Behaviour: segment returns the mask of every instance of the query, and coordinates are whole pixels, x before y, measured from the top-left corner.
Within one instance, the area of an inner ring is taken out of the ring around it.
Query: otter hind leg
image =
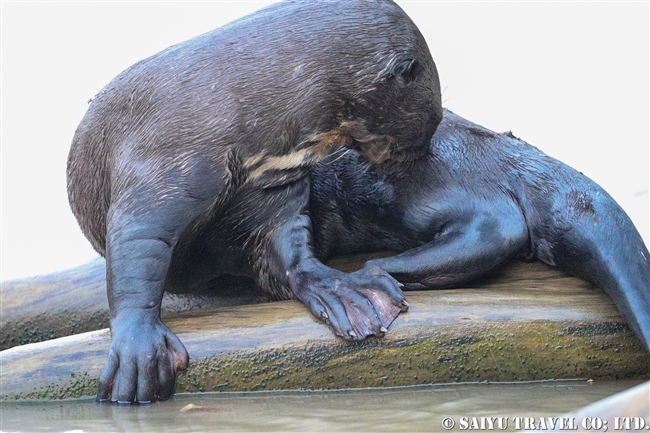
[[[511,204],[499,207],[494,204],[489,204],[483,207],[479,207],[466,214],[456,216],[450,219],[443,232],[434,237],[430,242],[392,257],[370,260],[365,266],[377,266],[386,271],[404,285],[406,289],[437,289],[450,288],[480,276],[514,256],[528,244],[528,232],[524,218],[520,211]]]

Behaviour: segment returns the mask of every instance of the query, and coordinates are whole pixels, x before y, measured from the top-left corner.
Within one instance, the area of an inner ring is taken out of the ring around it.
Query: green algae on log
[[[178,379],[177,392],[230,391],[287,389],[332,389],[458,382],[517,381],[574,378],[612,379],[650,378],[650,361],[605,294],[581,281],[536,264],[517,263],[505,268],[469,288],[405,293],[410,306],[409,312],[398,317],[384,338],[373,338],[360,342],[348,342],[335,337],[328,328],[311,316],[304,306],[296,301],[201,309],[170,315],[165,322],[183,341],[191,356],[190,368]],[[105,361],[110,337],[107,329],[0,351],[2,400],[70,398],[94,395],[96,380]]]

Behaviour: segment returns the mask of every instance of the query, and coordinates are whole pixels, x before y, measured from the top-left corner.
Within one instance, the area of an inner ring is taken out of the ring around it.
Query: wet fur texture
[[[648,249],[628,216],[604,190],[584,175],[508,133],[495,133],[445,110],[443,119],[432,139],[427,157],[415,161],[398,178],[379,166],[370,166],[351,152],[322,161],[312,173],[311,211],[317,255],[322,259],[335,255],[384,250],[391,250],[400,253],[393,257],[370,261],[369,265],[381,267],[410,289],[429,289],[450,288],[481,275],[511,258],[536,259],[593,283],[607,292],[646,349],[650,349],[650,266]]]
[[[368,335],[383,335],[386,326],[407,306],[395,280],[377,267],[350,276],[325,267],[313,255],[308,207],[311,168],[340,144],[356,150],[370,162],[409,161],[423,155],[442,115],[438,78],[434,62],[418,29],[397,5],[388,0],[281,1],[214,31],[171,47],[126,69],[94,98],[74,137],[67,166],[69,203],[84,233],[98,252],[106,257],[112,341],[109,359],[99,381],[98,399],[127,402],[166,399],[172,393],[175,373],[187,365],[188,355],[181,343],[160,321],[159,313],[163,290],[186,292],[222,273],[248,276],[276,297],[296,297],[344,338],[361,339]]]

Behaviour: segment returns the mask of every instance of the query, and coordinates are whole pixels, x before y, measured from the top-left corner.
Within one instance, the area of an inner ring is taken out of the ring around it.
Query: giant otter
[[[368,261],[368,268],[380,267],[409,289],[432,289],[449,288],[476,277],[514,257],[537,260],[584,279],[603,289],[612,299],[646,350],[650,350],[650,255],[641,237],[626,213],[601,187],[584,175],[508,133],[495,133],[445,110],[443,119],[433,137],[426,157],[413,161],[407,170],[396,172],[381,166],[370,166],[353,151],[329,157],[318,164],[311,174],[312,182],[310,209],[317,256],[322,259],[335,255],[384,250],[391,250],[400,253],[392,257]]]
[[[442,113],[437,70],[417,26],[390,0],[346,0],[317,2],[307,0],[277,3],[213,31],[171,47],[136,64],[121,73],[95,97],[75,134],[67,163],[69,203],[85,235],[107,262],[107,281],[112,342],[106,365],[98,382],[99,401],[146,402],[168,398],[173,392],[176,373],[187,366],[188,354],[180,341],[159,319],[163,291],[188,291],[219,274],[228,273],[253,278],[258,285],[279,297],[296,297],[344,338],[361,339],[369,335],[382,335],[395,316],[408,307],[396,280],[376,266],[349,275],[327,268],[313,256],[308,204],[310,187],[309,170],[338,145],[356,149],[370,162],[404,166],[425,153]]]

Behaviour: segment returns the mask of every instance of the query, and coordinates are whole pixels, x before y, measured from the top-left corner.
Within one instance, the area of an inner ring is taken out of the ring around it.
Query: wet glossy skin
[[[95,97],[75,134],[68,161],[68,190],[71,207],[83,231],[98,252],[106,257],[112,343],[107,364],[99,380],[99,401],[145,402],[168,398],[173,391],[176,373],[188,365],[188,354],[180,341],[159,319],[163,290],[185,292],[223,272],[251,277],[261,287],[277,297],[297,297],[317,316],[327,321],[338,335],[351,339],[383,334],[387,325],[407,306],[395,280],[379,268],[371,268],[349,275],[327,268],[313,256],[308,205],[311,168],[337,145],[356,149],[373,163],[410,160],[426,152],[429,140],[442,116],[437,72],[426,43],[414,24],[395,3],[386,0],[317,2],[305,1],[278,3],[223,27],[167,49],[126,69]]]
[[[648,249],[628,216],[602,188],[585,176],[508,133],[497,134],[445,110],[443,119],[432,139],[428,155],[414,163],[399,176],[383,171],[381,167],[371,167],[351,152],[322,161],[312,173],[311,211],[318,257],[389,249],[400,253],[393,257],[369,261],[367,266],[380,266],[409,289],[449,288],[478,276],[513,257],[536,259],[589,281],[607,292],[646,349],[650,349],[650,266]]]

